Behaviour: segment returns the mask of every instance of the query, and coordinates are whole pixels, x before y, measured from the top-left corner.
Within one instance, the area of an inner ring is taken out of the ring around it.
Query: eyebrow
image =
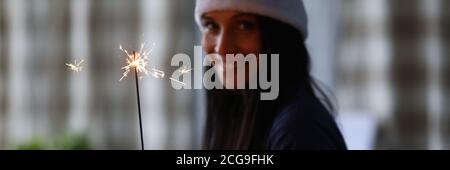
[[[207,14],[201,16],[201,20],[215,20],[211,17],[205,15]]]
[[[256,15],[252,14],[244,13],[239,13],[239,14],[232,16],[232,18],[247,17],[253,17]]]
[[[233,19],[241,17],[251,17],[255,16],[252,14],[244,13],[240,13],[231,17]],[[201,19],[204,20],[215,20],[211,17],[207,16],[207,14],[205,14],[201,16]]]

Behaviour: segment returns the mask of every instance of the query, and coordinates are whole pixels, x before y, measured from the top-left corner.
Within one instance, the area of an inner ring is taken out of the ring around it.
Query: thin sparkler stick
[[[139,84],[138,80],[139,80],[138,72],[136,66],[134,69],[135,76],[135,80],[137,95],[137,102],[138,106],[139,122],[140,132],[141,146],[141,150],[144,150],[145,147],[144,146],[143,132],[142,123],[141,109],[140,104],[140,99]],[[136,53],[137,52],[133,51],[133,58],[135,61],[136,57]]]
[[[135,77],[135,81],[137,96],[138,111],[139,119],[140,136],[141,142],[141,149],[143,150],[145,149],[143,135],[144,135],[143,131],[142,122],[142,116],[140,104],[139,80],[143,77],[139,75],[139,73],[143,73],[146,75],[150,74],[149,73],[156,78],[163,78],[164,76],[164,72],[160,70],[154,68],[150,70],[147,70],[148,58],[151,51],[144,49],[145,48],[145,44],[143,43],[138,51],[133,50],[132,53],[128,53],[128,52],[125,48],[124,50],[120,44],[119,48],[122,52],[126,54],[127,58],[126,61],[126,65],[122,67],[123,72],[122,76],[119,81],[120,81],[127,77],[128,73],[130,73],[134,68]]]

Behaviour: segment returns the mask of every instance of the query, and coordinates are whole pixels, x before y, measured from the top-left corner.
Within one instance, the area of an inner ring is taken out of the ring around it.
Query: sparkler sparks
[[[78,64],[76,60],[75,59],[74,63],[68,63],[64,64],[68,67],[68,69],[73,71],[76,72],[81,72],[83,67],[81,65],[84,61],[85,60],[81,60]]]
[[[171,79],[171,80],[181,84],[183,86],[187,85],[186,84],[186,83],[180,81],[174,78],[170,77],[169,79]]]
[[[123,66],[122,69],[125,70],[122,76],[119,81],[120,81],[126,77],[132,68],[135,68],[138,73],[143,73],[147,75],[149,71],[146,68],[146,67],[148,63],[148,56],[151,51],[152,50],[148,51],[144,49],[145,45],[144,43],[140,45],[142,46],[138,52],[134,51],[130,54],[125,48],[124,50],[121,44],[119,47],[119,49],[127,55],[127,57],[126,61],[127,65]]]
[[[164,78],[165,74],[163,71],[153,68],[152,71],[153,71],[152,75],[156,78]]]
[[[131,70],[134,69],[135,76],[135,80],[137,99],[138,108],[139,122],[141,142],[141,149],[143,150],[145,149],[144,144],[143,132],[142,123],[140,101],[139,88],[139,84],[138,80],[144,78],[141,76],[139,76],[139,73],[143,73],[146,75],[150,74],[156,78],[163,78],[165,74],[163,71],[154,68],[150,70],[149,71],[146,67],[149,62],[149,55],[152,51],[153,47],[149,50],[148,51],[145,47],[145,43],[142,43],[140,48],[139,51],[134,51],[134,50],[130,53],[120,45],[119,48],[121,51],[127,55],[126,64],[126,65],[122,67],[123,72],[122,76],[119,81],[120,81],[126,77],[127,77]]]
[[[122,76],[119,81],[123,80],[124,78],[128,76],[129,73],[132,68],[136,68],[137,73],[144,73],[145,75],[149,75],[149,73],[156,78],[164,78],[165,73],[162,71],[154,68],[150,70],[149,70],[145,67],[148,65],[149,61],[149,54],[153,51],[153,47],[149,50],[145,49],[145,43],[142,43],[139,51],[138,52],[134,51],[130,54],[125,48],[124,50],[121,44],[118,48],[127,55],[126,64],[128,65],[123,66],[122,69],[124,72]],[[141,79],[144,77],[140,76],[139,78]]]
[[[178,71],[182,74],[186,74],[192,71],[192,69],[188,68],[186,66],[184,67],[179,70]],[[186,83],[180,81],[172,77],[169,78],[169,79],[178,83],[182,85],[183,86],[187,85],[186,84]]]
[[[185,74],[190,72],[192,69],[188,69],[187,67],[183,67],[180,71],[181,74]]]

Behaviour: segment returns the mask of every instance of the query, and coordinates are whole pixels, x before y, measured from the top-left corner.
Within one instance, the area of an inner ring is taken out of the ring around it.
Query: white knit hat
[[[202,15],[208,12],[216,11],[231,10],[254,14],[269,17],[288,24],[299,30],[302,35],[306,39],[308,35],[308,31],[307,26],[308,22],[306,12],[304,7],[303,0],[197,0],[196,2],[195,17],[197,24],[201,26],[201,19]]]

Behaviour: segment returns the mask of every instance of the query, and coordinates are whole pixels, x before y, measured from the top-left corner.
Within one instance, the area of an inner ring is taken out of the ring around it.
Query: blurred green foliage
[[[46,140],[38,136],[34,136],[28,140],[24,142],[17,145],[16,145],[15,149],[22,150],[88,150],[91,148],[89,144],[89,141],[86,135],[82,133],[65,132],[60,135],[55,138],[56,139]]]

